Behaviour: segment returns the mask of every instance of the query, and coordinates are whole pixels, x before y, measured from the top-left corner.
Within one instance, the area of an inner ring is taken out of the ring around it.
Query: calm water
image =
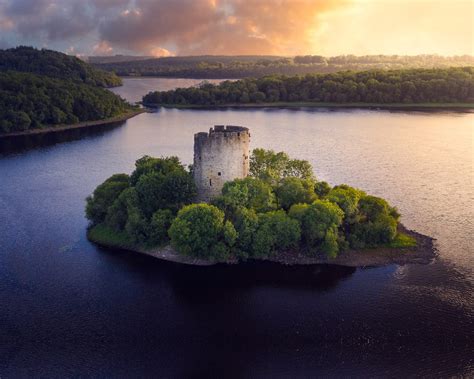
[[[299,377],[332,376],[375,377],[445,377],[474,375],[474,345],[473,156],[474,114],[435,114],[356,111],[260,110],[187,111],[165,110],[151,114],[142,114],[117,127],[82,135],[65,135],[63,144],[60,137],[25,142],[23,146],[42,144],[40,148],[13,153],[14,145],[0,147],[11,152],[0,158],[0,377],[129,376],[196,377]],[[182,266],[131,253],[102,250],[88,242],[85,235],[84,199],[102,181],[115,172],[131,172],[135,160],[143,155],[178,155],[186,164],[192,161],[193,134],[220,123],[237,124],[251,127],[251,146],[287,151],[290,155],[311,161],[318,177],[333,184],[347,183],[388,199],[402,211],[405,225],[436,238],[440,256],[433,264],[360,269],[324,266],[288,267],[263,263],[234,266],[200,267]],[[171,87],[177,83],[168,80],[165,85]]]
[[[115,93],[121,96],[131,102],[137,102],[142,100],[143,95],[155,90],[165,91],[177,88],[178,87],[183,88],[197,85],[205,81],[211,83],[218,83],[222,80],[214,79],[199,79],[177,78],[173,79],[163,78],[147,78],[137,77],[135,78],[123,78],[123,86],[114,88],[111,90]]]

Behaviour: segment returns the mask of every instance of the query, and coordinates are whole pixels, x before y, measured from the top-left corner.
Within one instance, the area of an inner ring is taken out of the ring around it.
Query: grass
[[[89,240],[95,243],[109,247],[121,248],[124,249],[136,247],[136,246],[133,242],[128,235],[116,231],[104,225],[100,224],[89,229],[87,235]]]
[[[220,104],[214,105],[178,104],[155,104],[158,106],[163,106],[166,108],[191,109],[197,109],[201,108],[206,109],[231,107],[242,108],[261,108],[266,107],[277,108],[281,107],[290,108],[308,107],[313,108],[371,108],[408,110],[411,109],[436,110],[455,109],[470,110],[474,109],[474,103],[385,103],[336,103],[314,102],[274,102],[272,103],[247,103],[243,104],[239,103]]]
[[[417,244],[416,239],[404,233],[398,233],[393,241],[386,245],[389,247],[394,248],[402,248],[415,247]]]

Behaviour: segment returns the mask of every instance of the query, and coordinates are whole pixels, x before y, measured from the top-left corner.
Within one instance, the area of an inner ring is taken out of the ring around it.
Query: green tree
[[[169,209],[176,213],[183,205],[191,203],[196,194],[195,184],[191,176],[188,172],[182,170],[178,170],[163,174],[160,172],[152,172],[141,175],[135,187],[139,198],[139,206],[145,216],[149,218],[155,212],[159,209]]]
[[[169,241],[168,232],[174,218],[173,213],[168,209],[160,209],[154,213],[151,219],[150,224],[149,239],[148,237],[147,243],[151,245],[163,245]]]
[[[302,203],[311,203],[316,199],[316,195],[314,191],[314,182],[310,179],[302,179],[295,177],[285,177],[279,184],[276,189],[276,194],[279,206],[286,210],[288,210],[293,204]]]
[[[335,257],[339,249],[337,241],[338,231],[338,227],[341,225],[344,214],[342,210],[335,204],[326,200],[316,200],[311,205],[305,204],[297,204],[292,206],[289,212],[289,216],[300,222],[301,226],[303,241],[308,248],[314,251],[321,251],[331,257]]]
[[[236,179],[230,182],[225,183],[222,190],[223,199],[226,204],[238,207],[252,208],[257,212],[265,212],[276,208],[276,199],[271,186],[267,183],[261,180],[250,177],[242,179]]]
[[[353,227],[348,239],[352,247],[359,248],[369,246],[374,246],[390,242],[395,238],[397,231],[397,227],[399,214],[395,208],[390,207],[388,203],[383,199],[374,196],[366,195],[359,200],[359,207],[360,219]]]
[[[298,221],[292,219],[282,210],[279,210],[258,214],[258,227],[254,236],[252,248],[252,257],[261,258],[269,256],[277,252],[297,246],[300,240],[301,234],[301,230]]]
[[[275,153],[273,150],[267,150],[259,148],[253,150],[250,160],[250,176],[272,183],[276,183],[281,179],[287,177],[295,177],[303,179],[313,179],[312,168],[308,161],[290,159],[286,153],[282,152]]]
[[[228,259],[231,254],[231,248],[234,244],[237,237],[237,234],[231,222],[224,220],[224,213],[216,207],[208,204],[201,203],[199,204],[192,204],[184,207],[179,211],[177,216],[173,221],[169,230],[169,235],[171,240],[171,244],[176,248],[179,253],[198,258],[215,260],[219,261]]]
[[[91,222],[94,225],[102,223],[105,219],[108,209],[124,190],[129,187],[129,176],[125,174],[115,174],[109,178],[95,189],[92,195],[86,198],[86,216]]]

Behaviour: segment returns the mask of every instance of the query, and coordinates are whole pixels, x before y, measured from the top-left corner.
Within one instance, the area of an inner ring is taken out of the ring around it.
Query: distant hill
[[[7,134],[50,126],[69,124],[75,124],[79,122],[103,120],[128,114],[133,107],[118,96],[103,87],[118,85],[122,82],[118,77],[110,73],[99,70],[76,58],[57,52],[49,50],[39,50],[27,47],[19,47],[14,49],[0,50],[0,134]]]
[[[121,85],[121,79],[111,72],[107,72],[94,67],[79,59],[59,52],[43,49],[39,50],[31,47],[20,46],[18,47],[4,50],[0,50],[0,72],[4,72],[10,70],[22,72],[26,72],[43,75],[53,78],[73,80],[103,87],[111,87]]]
[[[101,63],[93,64],[99,68],[114,72],[120,76],[144,76],[177,77],[209,79],[234,79],[266,76],[271,75],[299,75],[321,73],[329,73],[348,70],[359,71],[378,69],[437,68],[459,67],[474,66],[474,56],[464,56],[444,57],[435,55],[402,56],[392,55],[388,56],[384,55],[355,56],[351,55],[328,57],[313,55],[306,56],[287,57],[277,56],[189,56],[167,57],[128,61]]]
[[[111,56],[89,56],[84,58],[85,61],[91,64],[96,64],[117,63],[139,61],[150,59],[155,59],[154,57],[150,56],[140,56],[120,55],[115,55]]]

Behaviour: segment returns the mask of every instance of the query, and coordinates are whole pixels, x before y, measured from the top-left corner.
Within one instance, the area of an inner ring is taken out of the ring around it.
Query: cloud
[[[410,53],[473,54],[472,1],[464,0],[257,0],[0,0],[0,37],[9,43],[51,47],[65,51],[72,45],[78,53],[102,54],[128,53],[161,56],[171,55],[216,54],[273,54],[277,55],[320,54],[330,55],[349,54]]]
[[[177,54],[291,54],[307,51],[311,44],[310,31],[318,26],[318,16],[328,10],[336,8],[346,3],[344,0],[172,0],[153,1],[149,0],[136,0],[133,6],[114,16],[104,20],[99,30],[101,38],[121,47],[143,53],[150,53],[154,46],[174,45]]]
[[[113,49],[109,44],[107,41],[100,41],[100,42],[94,45],[93,48],[93,55],[112,55],[113,51]]]

